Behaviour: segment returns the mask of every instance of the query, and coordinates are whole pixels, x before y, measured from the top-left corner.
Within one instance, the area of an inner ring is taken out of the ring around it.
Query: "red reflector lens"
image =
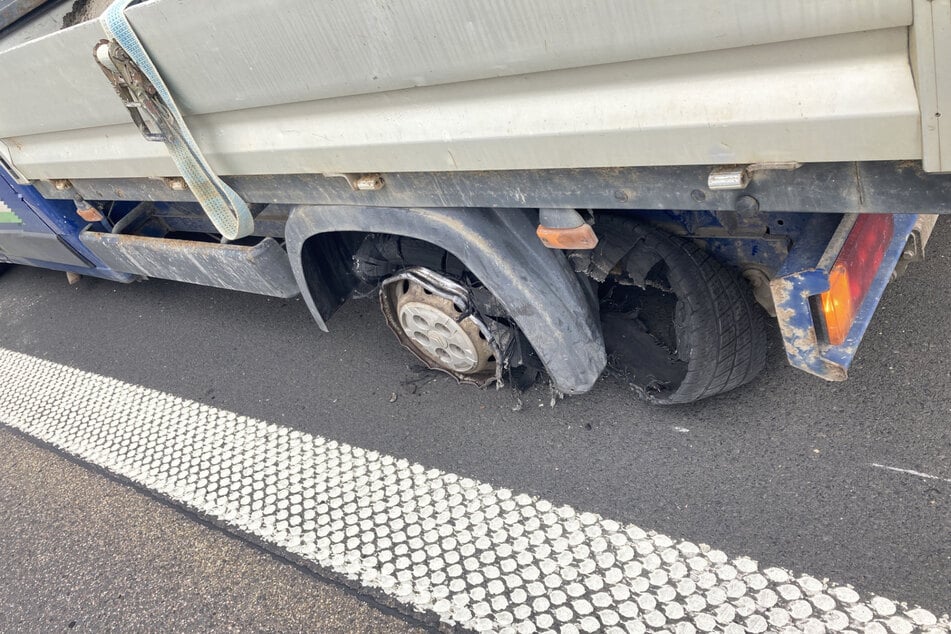
[[[859,216],[852,228],[829,274],[830,290],[819,297],[830,344],[839,345],[844,342],[853,323],[858,310],[878,272],[885,254],[893,235],[893,217],[889,214],[868,214]]]

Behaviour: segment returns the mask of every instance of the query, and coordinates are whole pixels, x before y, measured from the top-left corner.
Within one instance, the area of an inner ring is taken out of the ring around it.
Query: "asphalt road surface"
[[[34,445],[8,431],[0,430],[0,542],[4,556],[0,572],[0,632],[104,631],[240,631],[401,632],[419,629],[389,610],[381,611],[346,589],[327,582],[230,537],[151,498]]]
[[[439,469],[663,533],[676,540],[707,543],[730,554],[848,584],[864,592],[917,604],[939,615],[951,607],[951,285],[951,224],[944,220],[935,230],[928,262],[912,266],[905,277],[890,285],[845,383],[826,383],[787,367],[775,332],[767,371],[749,387],[695,405],[665,408],[643,405],[620,377],[605,376],[590,395],[555,401],[541,384],[519,396],[509,389],[481,391],[420,370],[387,330],[373,301],[352,301],[331,320],[331,335],[319,333],[301,300],[280,300],[159,281],[124,286],[89,278],[67,287],[64,274],[18,267],[0,277],[0,347]],[[128,488],[0,432],[0,546],[16,564],[0,572],[0,629],[42,630],[78,623],[170,629],[212,628],[303,629],[350,621],[354,630],[408,629],[416,624],[363,602],[360,594],[283,562]],[[135,600],[106,600],[122,584]],[[222,554],[209,566],[208,552]],[[248,604],[261,598],[267,610]]]

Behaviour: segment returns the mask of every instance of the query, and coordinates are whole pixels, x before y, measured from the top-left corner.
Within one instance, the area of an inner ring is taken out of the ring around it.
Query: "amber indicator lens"
[[[893,234],[893,219],[891,214],[866,214],[858,217],[829,274],[830,289],[819,297],[829,342],[833,345],[841,345],[845,341],[855,319],[857,312],[878,272]]]

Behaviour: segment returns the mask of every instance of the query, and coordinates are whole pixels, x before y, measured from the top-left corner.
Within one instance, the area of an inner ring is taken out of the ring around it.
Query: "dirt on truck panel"
[[[111,3],[111,0],[74,0],[72,7],[68,13],[63,17],[62,28],[68,28],[77,24],[99,17]]]

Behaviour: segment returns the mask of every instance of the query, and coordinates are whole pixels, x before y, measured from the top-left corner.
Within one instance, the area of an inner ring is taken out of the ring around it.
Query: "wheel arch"
[[[568,395],[589,391],[606,365],[606,356],[596,307],[563,253],[545,248],[535,236],[534,211],[518,209],[401,208],[297,205],[291,208],[285,231],[287,253],[303,297],[319,326],[325,331],[330,314],[347,298],[340,295],[346,287],[346,262],[341,261],[341,253],[328,253],[324,251],[334,246],[328,235],[344,232],[385,233],[419,239],[437,245],[455,256],[484,283],[498,299],[535,349],[557,389]]]

